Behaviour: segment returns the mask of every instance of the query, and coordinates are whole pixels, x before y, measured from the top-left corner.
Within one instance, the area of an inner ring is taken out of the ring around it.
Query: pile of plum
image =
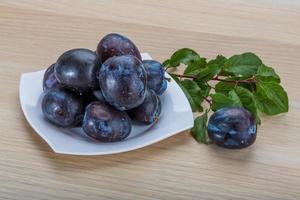
[[[112,33],[105,36],[99,43],[95,52],[88,49],[72,49],[62,54],[55,63],[50,66],[46,71],[44,75],[43,84],[44,95],[41,106],[44,115],[47,120],[56,126],[65,128],[82,127],[83,131],[89,136],[101,142],[113,142],[123,140],[131,133],[132,121],[142,124],[148,125],[157,122],[161,113],[161,103],[159,97],[167,88],[167,81],[164,75],[165,71],[161,63],[154,60],[141,60],[141,55],[138,49],[132,41],[126,37],[119,34]]]

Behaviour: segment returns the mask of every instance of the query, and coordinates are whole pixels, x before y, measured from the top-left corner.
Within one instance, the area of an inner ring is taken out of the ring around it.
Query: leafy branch
[[[215,59],[209,60],[200,56],[198,53],[191,49],[184,48],[178,50],[168,59],[163,64],[167,72],[172,76],[182,89],[190,103],[193,112],[205,112],[194,120],[194,126],[191,130],[193,137],[199,142],[208,144],[207,132],[206,134],[208,114],[210,110],[215,111],[221,108],[231,106],[238,106],[243,107],[251,112],[255,117],[258,124],[260,124],[260,112],[269,115],[275,115],[281,113],[288,112],[289,107],[288,102],[288,97],[286,92],[280,84],[280,78],[274,69],[265,65],[259,57],[253,53],[249,52],[227,58],[219,54]],[[170,72],[169,69],[176,69],[180,66],[185,66],[183,74]],[[203,105],[204,100],[208,104],[204,109]],[[209,82],[213,81],[212,86]]]

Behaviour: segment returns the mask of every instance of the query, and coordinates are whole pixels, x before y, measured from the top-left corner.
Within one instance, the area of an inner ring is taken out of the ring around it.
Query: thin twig
[[[212,80],[225,82],[236,83],[234,84],[241,83],[245,83],[249,84],[252,83],[256,83],[256,80],[254,78],[243,80],[231,80],[221,79],[217,77],[215,77],[210,80]]]
[[[218,81],[227,82],[236,84],[241,83],[251,84],[252,83],[256,83],[255,77],[252,77],[248,79],[244,80],[232,80],[220,79],[218,76],[217,74],[217,76],[211,79],[211,80]],[[178,74],[172,73],[172,75],[174,75],[180,78],[186,78],[193,79],[197,79],[197,77],[193,75],[188,75]]]
[[[212,101],[206,97],[204,97],[204,100],[210,104],[211,106],[212,102]]]
[[[195,79],[198,77],[191,75],[187,75],[179,74],[171,73],[171,74],[181,78],[186,78]]]

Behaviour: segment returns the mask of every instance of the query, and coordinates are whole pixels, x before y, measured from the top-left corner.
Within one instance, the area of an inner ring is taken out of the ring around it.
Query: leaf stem
[[[179,74],[171,73],[171,74],[181,78],[185,78],[196,79],[197,77],[193,75],[187,75]]]
[[[210,104],[211,104],[211,100],[206,97],[204,97],[205,100]]]
[[[217,74],[217,76],[211,79],[212,80],[217,81],[228,82],[237,84],[238,83],[245,83],[247,84],[256,83],[255,77],[251,77],[251,78],[244,80],[232,80],[220,79],[218,76]],[[172,73],[172,75],[174,75],[180,78],[186,78],[193,79],[197,79],[197,77],[193,75],[188,75],[178,74]]]
[[[245,83],[249,84],[252,83],[256,83],[256,80],[253,78],[248,79],[244,80],[231,80],[221,79],[217,77],[215,77],[210,80],[212,80],[226,82],[237,83],[235,84],[240,83]]]
[[[204,97],[204,99],[209,105],[209,110],[208,108],[207,113],[211,110],[212,104],[212,100],[207,98],[208,97]]]

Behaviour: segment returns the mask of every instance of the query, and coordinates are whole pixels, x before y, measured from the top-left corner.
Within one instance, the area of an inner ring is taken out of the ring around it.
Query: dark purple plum
[[[167,81],[165,78],[165,71],[162,65],[162,64],[157,61],[153,60],[145,60],[144,59],[143,64],[147,73],[147,86],[148,88],[153,90],[156,94],[161,95],[167,88]]]
[[[207,130],[209,138],[216,144],[219,146],[231,149],[239,149],[247,147],[254,143],[256,139],[257,131],[257,127],[254,116],[250,112],[243,108],[239,107],[227,107],[218,110],[210,117]]]
[[[135,56],[139,59],[141,60],[141,55],[138,49],[132,41],[128,38],[122,35],[115,33],[111,33],[107,35],[99,42],[99,43],[96,50],[97,54],[100,58],[101,62],[103,63],[109,58],[115,56],[127,55],[131,55]]]
[[[101,101],[105,102],[105,99],[102,93],[101,89],[97,89],[99,90],[94,90],[93,93],[94,97],[99,101]]]
[[[147,90],[145,99],[143,103],[139,106],[133,109],[128,111],[128,113],[132,120],[133,120],[140,123],[147,124],[151,124],[158,121],[159,117],[161,113],[161,103],[159,98],[153,90]]]
[[[75,127],[82,122],[84,111],[83,103],[81,97],[63,88],[54,88],[49,90],[48,90],[43,98],[42,103],[42,110],[45,117],[48,121],[57,126],[66,128]]]
[[[118,56],[112,57],[105,61],[101,67],[99,75],[99,81],[101,90],[104,97],[107,102],[112,105],[116,108],[120,110],[128,110],[136,107],[143,103],[145,97],[146,85],[146,72],[144,68],[142,63],[136,57],[129,55],[124,56]]]
[[[101,65],[99,59],[96,54],[92,51],[87,49],[72,49],[62,54],[58,59],[55,66],[55,75],[59,82],[63,85],[77,92],[82,93],[88,92],[98,88],[97,73]]]
[[[48,90],[53,88],[56,87],[60,86],[60,85],[55,75],[54,71],[55,63],[53,64],[47,68],[47,69],[44,74],[43,83],[43,89],[44,91],[48,91]]]
[[[113,142],[120,141],[126,138],[130,134],[131,130],[131,121],[126,112],[117,110],[113,107],[107,103],[98,101],[99,102],[93,102],[86,107],[82,128],[87,135],[99,141],[104,142]]]

